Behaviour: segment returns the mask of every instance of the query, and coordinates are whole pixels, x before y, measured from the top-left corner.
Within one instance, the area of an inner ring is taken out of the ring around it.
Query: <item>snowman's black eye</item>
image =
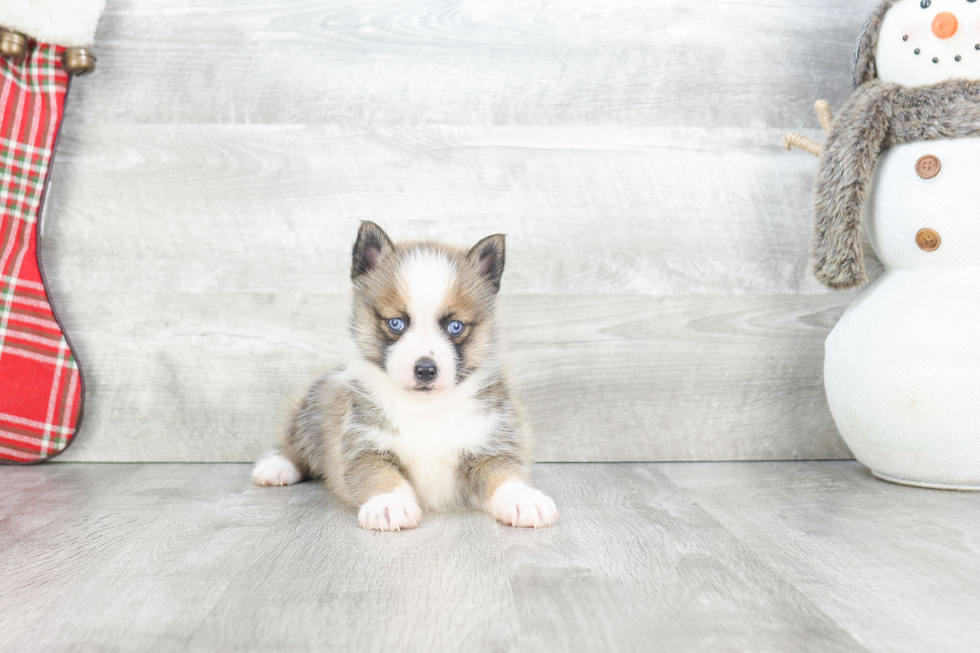
[[[922,51],[918,48],[917,47],[914,51],[915,56],[916,55],[919,55],[921,52]],[[979,47],[978,49],[980,49]]]
[[[937,64],[939,61],[939,59],[935,57],[932,60],[934,64]]]
[[[924,9],[930,8],[931,4],[931,0],[921,0],[920,6]]]

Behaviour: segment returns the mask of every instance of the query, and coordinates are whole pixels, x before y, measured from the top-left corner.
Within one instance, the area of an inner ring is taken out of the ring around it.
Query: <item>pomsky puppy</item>
[[[437,511],[469,507],[483,509],[505,524],[523,527],[546,527],[558,521],[557,507],[551,498],[529,486],[530,438],[517,402],[504,377],[499,358],[495,302],[505,262],[505,241],[502,235],[487,236],[468,251],[436,243],[393,243],[379,225],[363,222],[353,249],[351,275],[354,286],[350,330],[358,356],[345,367],[316,380],[289,422],[279,450],[256,463],[252,480],[259,485],[289,485],[307,478],[322,478],[331,492],[358,509],[362,528],[390,531],[417,527],[424,509]]]

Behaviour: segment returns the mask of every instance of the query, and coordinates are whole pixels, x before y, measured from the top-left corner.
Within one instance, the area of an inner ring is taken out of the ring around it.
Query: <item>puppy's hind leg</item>
[[[283,486],[298,483],[307,477],[317,475],[320,469],[317,463],[323,460],[323,448],[326,440],[324,432],[324,416],[328,414],[332,389],[327,375],[319,379],[310,387],[302,401],[290,417],[278,449],[269,453],[257,462],[253,469],[252,479],[255,484],[265,486]]]
[[[295,484],[303,480],[303,475],[294,462],[280,451],[275,451],[265,456],[256,463],[252,472],[252,480],[256,485],[265,486],[283,486]]]

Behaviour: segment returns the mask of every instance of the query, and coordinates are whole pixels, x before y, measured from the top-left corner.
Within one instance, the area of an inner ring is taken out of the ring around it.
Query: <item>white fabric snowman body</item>
[[[868,25],[879,28],[875,39],[861,38],[876,47],[864,56],[873,70],[879,102],[889,116],[898,115],[895,105],[920,102],[922,109],[905,128],[888,127],[890,133],[922,131],[924,141],[883,136],[883,148],[871,165],[872,175],[863,212],[868,238],[887,271],[853,302],[827,339],[824,378],[829,405],[840,432],[860,462],[885,480],[931,487],[980,490],[980,131],[973,129],[974,111],[980,123],[980,104],[972,101],[980,74],[980,3],[970,0],[892,0],[883,4]],[[819,221],[821,209],[833,222],[835,207],[845,206],[818,184],[818,237],[825,240],[815,245],[818,277],[835,261],[848,260],[828,253],[861,247]],[[929,129],[964,114],[970,116],[963,127]],[[954,86],[958,93],[954,104],[943,104]],[[846,189],[847,174],[833,182]],[[908,94],[894,85],[915,90]]]
[[[874,249],[888,270],[851,305],[826,341],[825,385],[830,407],[840,432],[859,460],[885,479],[928,485],[980,488],[980,182],[980,140],[972,138],[900,145],[887,151],[878,161],[865,220]],[[916,162],[926,155],[941,161],[941,172],[932,179],[921,179],[916,172]],[[918,246],[916,236],[922,229],[932,229],[939,237],[939,248],[929,252]]]

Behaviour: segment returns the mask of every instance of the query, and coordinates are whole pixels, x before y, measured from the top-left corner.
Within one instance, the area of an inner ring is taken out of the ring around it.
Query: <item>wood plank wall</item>
[[[97,37],[98,72],[74,83],[46,210],[43,255],[52,290],[87,375],[84,430],[64,461],[240,461],[253,459],[269,447],[290,400],[317,372],[342,360],[349,249],[360,219],[377,220],[396,238],[436,238],[467,245],[492,232],[508,233],[508,263],[501,299],[511,357],[538,439],[538,459],[552,461],[802,459],[850,457],[828,414],[821,378],[823,340],[854,294],[828,293],[809,276],[806,257],[815,158],[781,150],[781,134],[791,128],[821,139],[812,101],[825,96],[836,109],[849,96],[852,44],[876,0],[738,2],[682,0],[110,0]]]

